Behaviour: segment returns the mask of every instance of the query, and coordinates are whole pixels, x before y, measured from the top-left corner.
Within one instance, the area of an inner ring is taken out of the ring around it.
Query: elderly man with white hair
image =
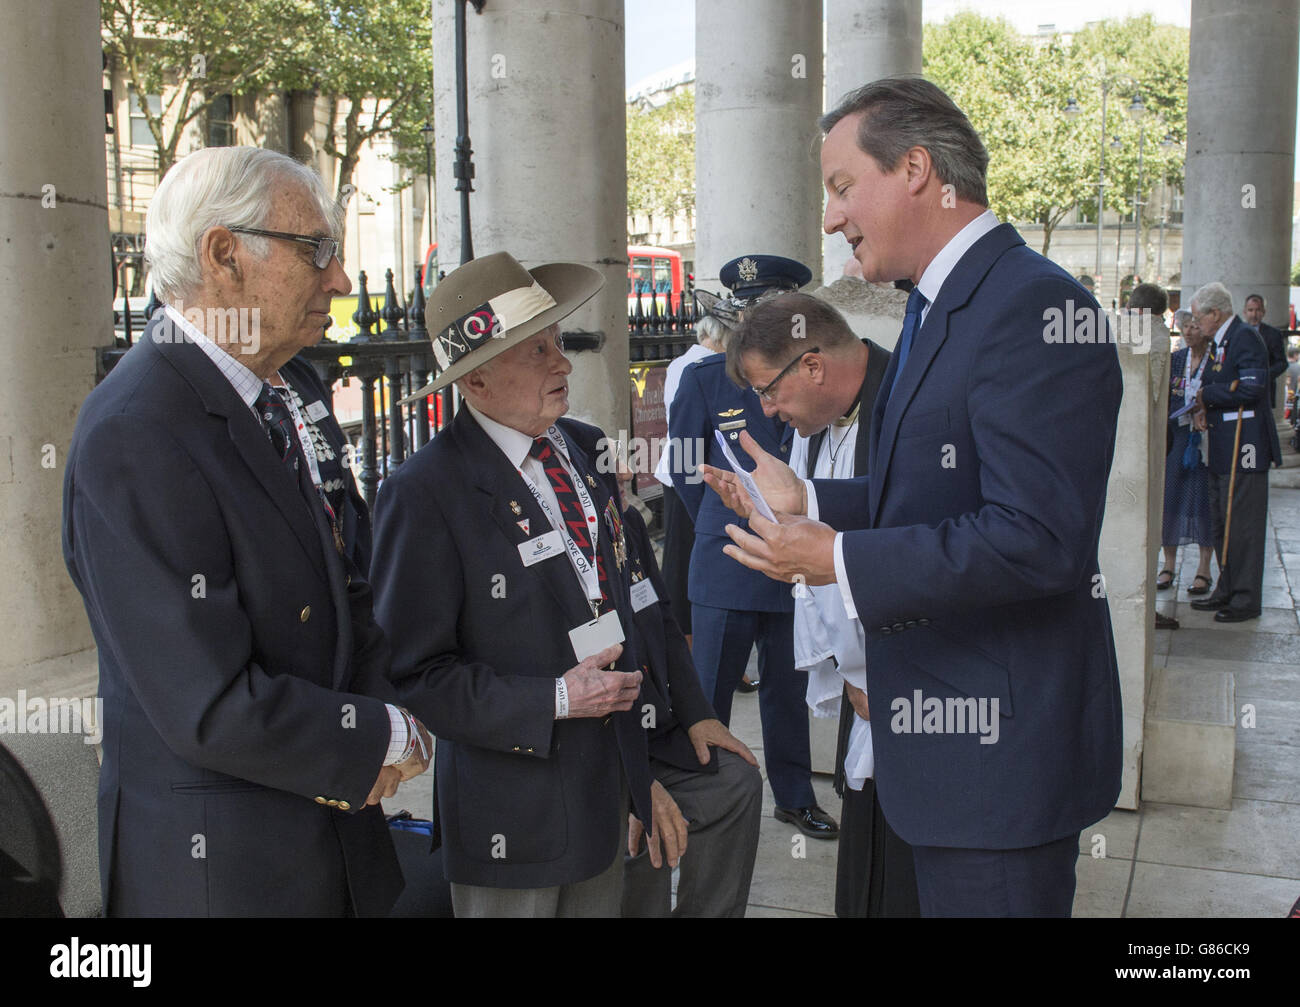
[[[1211,337],[1209,364],[1196,395],[1195,424],[1207,432],[1212,541],[1219,560],[1220,578],[1211,596],[1190,602],[1195,609],[1215,612],[1215,621],[1229,623],[1257,618],[1261,613],[1262,580],[1268,499],[1268,466],[1281,463],[1280,445],[1267,401],[1269,353],[1259,333],[1235,316],[1230,292],[1222,283],[1211,282],[1198,289],[1190,305],[1199,329]]]
[[[250,147],[202,149],[179,162],[162,181],[149,210],[146,253],[163,310],[83,406],[69,454],[64,495],[64,560],[84,600],[99,652],[105,743],[99,792],[101,881],[107,915],[385,915],[403,884],[379,802],[406,778],[427,768],[429,737],[415,718],[401,709],[388,679],[389,650],[372,614],[370,589],[349,557],[295,399],[285,397],[279,370],[302,348],[322,339],[331,299],[351,288],[336,255],[340,211],[315,173],[281,154]]]

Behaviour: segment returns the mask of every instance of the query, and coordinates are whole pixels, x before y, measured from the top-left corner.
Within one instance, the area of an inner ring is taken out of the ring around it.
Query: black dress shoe
[[[1221,609],[1227,609],[1229,606],[1229,600],[1212,596],[1209,598],[1200,598],[1190,601],[1191,608],[1200,611],[1217,611]]]
[[[774,816],[777,820],[793,824],[804,834],[813,838],[830,840],[838,837],[839,827],[836,821],[817,805],[793,810],[778,808],[774,809]]]
[[[1259,618],[1261,613],[1258,609],[1253,611],[1228,607],[1216,612],[1214,618],[1216,622],[1229,623],[1234,623]]]
[[[1177,619],[1167,616],[1159,612],[1155,613],[1155,629],[1164,629],[1175,630],[1180,628],[1180,624]]]

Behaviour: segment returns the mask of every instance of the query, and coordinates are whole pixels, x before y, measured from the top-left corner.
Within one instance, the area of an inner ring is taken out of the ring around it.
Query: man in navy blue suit
[[[316,173],[282,154],[251,147],[221,147],[194,152],[171,168],[151,203],[146,231],[153,282],[164,304],[131,350],[83,404],[69,454],[65,484],[63,549],[69,571],[83,598],[98,649],[105,724],[99,790],[100,868],[106,916],[386,916],[403,885],[379,801],[428,764],[427,735],[401,703],[388,679],[390,650],[373,616],[370,587],[357,567],[359,530],[341,516],[352,478],[330,479],[326,456],[306,433],[307,423],[327,414],[318,381],[284,383],[294,353],[322,339],[331,298],[351,289],[336,255],[342,212]]]
[[[875,404],[868,477],[806,483],[748,439],[760,489],[783,518],[778,525],[753,515],[749,532],[733,527],[727,553],[779,580],[839,584],[846,608],[865,631],[867,680],[881,805],[890,826],[913,847],[921,909],[924,915],[1069,915],[1072,906],[1079,832],[1111,809],[1121,783],[1121,700],[1110,620],[1097,554],[1122,386],[1106,320],[1087,291],[987,211],[985,149],[966,117],[939,88],[919,78],[895,77],[864,85],[823,118],[822,168],[828,199],[824,229],[845,234],[868,281],[911,280],[914,284],[901,336]],[[749,507],[734,477],[712,470],[707,480],[744,513]],[[1059,325],[1066,312],[1076,323],[1067,342]]]
[[[1281,451],[1275,422],[1269,409],[1270,355],[1262,334],[1235,316],[1230,292],[1220,283],[1210,283],[1198,289],[1190,305],[1201,329],[1213,333],[1212,360],[1198,393],[1197,426],[1208,431],[1208,447],[1211,529],[1220,566],[1220,578],[1209,598],[1192,600],[1193,608],[1215,612],[1216,622],[1241,622],[1260,616],[1268,498],[1268,470],[1270,463],[1281,464]],[[1232,517],[1226,532],[1228,554],[1224,551],[1230,488]]]
[[[793,597],[789,588],[744,568],[722,553],[727,541],[724,526],[735,518],[705,486],[694,470],[677,461],[672,466],[673,486],[694,522],[695,534],[688,580],[688,597],[692,604],[692,651],[705,693],[723,724],[729,725],[733,695],[742,678],[752,649],[758,645],[759,697],[766,769],[776,805],[775,818],[793,824],[809,837],[835,839],[839,824],[817,805],[812,787],[808,717],[804,701],[806,676],[793,667]],[[714,436],[720,431],[741,463],[752,465],[737,441],[744,430],[768,452],[787,459],[794,433],[782,420],[766,415],[754,390],[735,386],[726,373],[726,353],[719,353],[686,367],[670,411],[670,444],[703,443],[705,461],[719,467],[727,464]],[[720,279],[731,291],[729,307],[742,307],[768,292],[797,289],[811,280],[811,270],[794,260],[774,255],[745,255],[729,261],[720,271]]]

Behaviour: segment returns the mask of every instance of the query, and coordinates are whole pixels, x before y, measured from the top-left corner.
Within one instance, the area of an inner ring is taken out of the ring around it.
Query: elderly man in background
[[[1235,316],[1231,294],[1222,283],[1204,284],[1192,298],[1191,309],[1200,329],[1212,337],[1209,365],[1195,397],[1197,429],[1207,430],[1211,532],[1220,567],[1219,581],[1210,597],[1192,600],[1193,609],[1213,611],[1217,622],[1232,623],[1258,618],[1261,612],[1262,583],[1268,500],[1268,469],[1271,463],[1281,465],[1281,452],[1275,423],[1268,408],[1269,354],[1261,334]]]
[[[105,722],[100,791],[100,862],[105,908],[109,915],[386,915],[403,883],[378,800],[427,766],[429,738],[415,718],[401,709],[387,679],[389,650],[372,614],[370,589],[342,547],[342,531],[319,478],[314,451],[277,370],[301,349],[322,339],[331,299],[351,288],[336,254],[340,212],[316,173],[280,154],[248,146],[199,150],[179,162],[160,184],[147,216],[148,260],[163,309],[83,407],[70,450],[64,493],[64,552],[69,571],[82,594],[98,647]]]

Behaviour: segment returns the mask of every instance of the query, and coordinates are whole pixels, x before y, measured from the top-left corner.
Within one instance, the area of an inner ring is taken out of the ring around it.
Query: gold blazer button
[[[306,623],[311,617],[311,605],[305,605],[301,610],[299,615],[300,623]]]

